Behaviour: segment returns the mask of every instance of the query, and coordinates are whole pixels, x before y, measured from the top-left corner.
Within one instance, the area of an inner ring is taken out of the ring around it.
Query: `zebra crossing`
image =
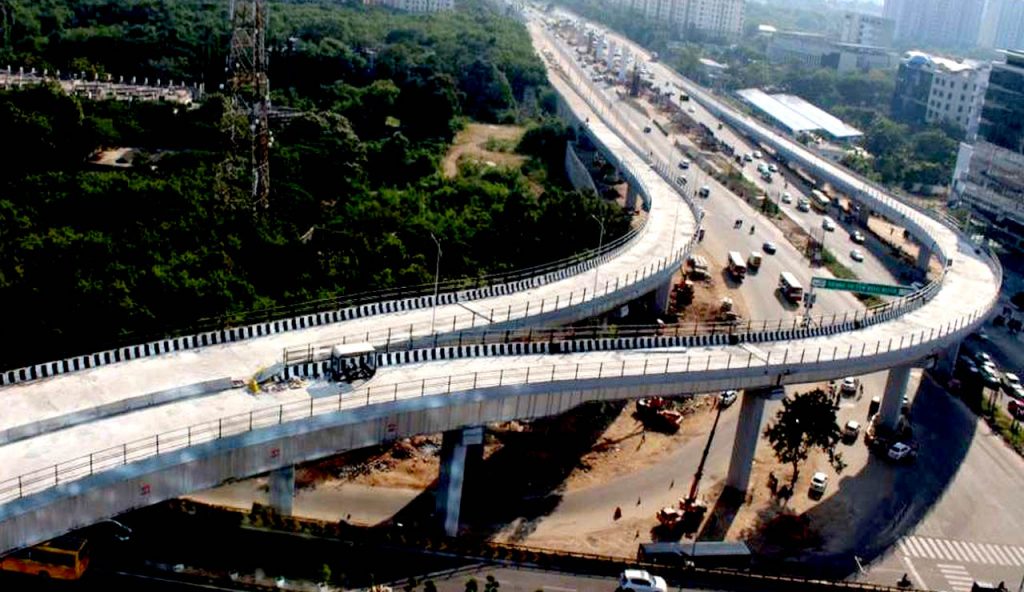
[[[967,569],[963,565],[947,564],[938,564],[939,569],[947,583],[951,592],[970,592],[974,581]]]
[[[897,545],[901,553],[908,557],[923,558],[946,561],[1008,566],[1024,566],[1024,547],[1018,546],[968,542],[930,537],[914,536],[908,536],[900,538]]]

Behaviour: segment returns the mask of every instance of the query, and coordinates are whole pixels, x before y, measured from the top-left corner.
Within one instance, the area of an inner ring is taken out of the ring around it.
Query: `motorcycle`
[[[743,223],[742,219],[737,219],[734,223],[734,229],[737,229],[742,227]]]

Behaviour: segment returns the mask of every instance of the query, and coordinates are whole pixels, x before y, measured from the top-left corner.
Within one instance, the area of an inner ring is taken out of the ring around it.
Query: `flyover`
[[[499,357],[479,349],[456,359],[383,366],[369,383],[324,394],[319,385],[252,398],[235,389],[192,400],[141,409],[35,435],[0,447],[0,552],[27,545],[119,513],[251,475],[277,470],[271,482],[285,506],[293,464],[418,433],[446,432],[449,473],[439,510],[458,513],[459,462],[474,445],[475,425],[556,414],[586,401],[746,387],[737,450],[742,450],[729,483],[744,489],[749,473],[750,434],[756,437],[763,405],[757,389],[894,368],[904,368],[955,345],[987,316],[996,298],[1001,272],[998,263],[950,226],[913,210],[876,190],[857,194],[864,203],[902,223],[946,264],[942,280],[896,314],[876,323],[843,323],[827,334],[804,332],[766,340],[767,320],[757,339],[728,338],[684,346],[638,338],[624,349],[570,353],[524,354],[507,350]],[[7,427],[167,388],[230,376],[247,376],[279,360],[281,348],[308,341],[370,340],[384,343],[405,332],[422,338],[436,329],[482,331],[480,316],[491,329],[565,322],[629,300],[665,285],[692,242],[700,211],[687,209],[685,221],[667,214],[676,190],[666,181],[673,169],[667,162],[646,163],[636,130],[617,128],[613,110],[585,92],[577,94],[568,82],[575,80],[571,64],[563,60],[566,77],[552,80],[575,116],[633,178],[651,207],[646,228],[634,241],[592,271],[483,300],[438,306],[437,311],[422,308],[266,336],[117,363],[4,388],[0,393],[13,412],[3,416]],[[894,371],[883,404],[883,418],[898,410],[905,372]],[[857,178],[793,149],[818,172],[854,187]],[[738,116],[735,125],[763,135],[763,142],[789,151],[788,141]]]

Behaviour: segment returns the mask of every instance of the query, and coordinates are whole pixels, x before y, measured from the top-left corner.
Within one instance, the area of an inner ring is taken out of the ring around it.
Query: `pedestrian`
[[[613,515],[613,520],[619,520],[622,516],[622,512],[620,507],[616,507],[614,512]]]
[[[674,486],[674,478],[670,483],[669,489],[672,489]]]
[[[643,430],[641,436],[641,444],[645,443],[646,437],[646,430]]]
[[[637,504],[637,506],[640,506],[641,504],[641,499],[642,498],[638,497]]]

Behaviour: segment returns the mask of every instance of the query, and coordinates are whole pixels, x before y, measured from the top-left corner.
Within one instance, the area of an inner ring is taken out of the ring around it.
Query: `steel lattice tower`
[[[231,94],[233,107],[249,121],[248,133],[244,138],[232,137],[239,149],[246,138],[251,142],[252,187],[252,204],[255,209],[269,208],[269,154],[270,142],[269,119],[269,81],[267,71],[267,56],[265,44],[265,34],[267,19],[267,0],[230,0],[230,15],[232,30],[227,68],[227,88]]]

